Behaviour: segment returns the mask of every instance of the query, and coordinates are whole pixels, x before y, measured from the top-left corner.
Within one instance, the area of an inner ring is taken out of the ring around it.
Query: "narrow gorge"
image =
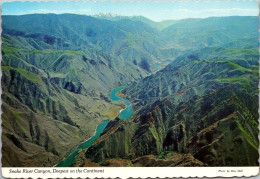
[[[52,167],[129,166],[148,167],[167,166],[258,166],[259,131],[258,126],[258,115],[259,51],[258,32],[259,20],[257,16],[239,16],[196,18],[156,22],[142,16],[94,16],[71,14],[50,14],[2,15],[2,83],[2,166],[7,167]]]

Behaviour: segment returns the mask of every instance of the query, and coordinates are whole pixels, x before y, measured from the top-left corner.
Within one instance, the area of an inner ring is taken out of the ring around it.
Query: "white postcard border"
[[[119,177],[125,179],[130,177],[135,178],[146,178],[150,177],[155,178],[157,177],[161,178],[172,177],[206,177],[250,177],[255,176],[259,174],[259,167],[61,167],[57,168],[53,167],[46,167],[36,168],[32,167],[22,168],[23,167],[16,168],[2,167],[2,173],[3,177],[14,178],[30,178],[28,177],[37,178],[66,178],[70,177],[75,178],[110,178],[115,178]]]
[[[259,176],[259,172],[260,166],[238,167],[57,167],[2,167],[2,164],[0,160],[1,174],[0,178],[4,177],[7,178],[115,178],[119,177],[125,179],[130,177],[135,178],[158,178],[180,177],[184,178],[193,177],[200,177],[198,178],[207,177],[250,177]],[[1,18],[2,12],[1,7],[4,2],[25,1],[39,1],[37,2],[46,1],[44,2],[53,1],[63,1],[61,0],[0,0],[0,23],[1,24]],[[90,0],[62,0],[65,1],[92,1]],[[1,82],[0,84],[0,96],[2,93]],[[0,149],[2,146],[2,141],[0,136]],[[168,0],[153,0],[159,2]],[[171,0],[174,1],[187,1],[185,0]],[[1,34],[2,30],[1,26],[0,24],[0,34]],[[143,1],[141,0],[128,0],[131,1]],[[2,76],[2,72],[0,69],[0,77]],[[106,1],[104,0],[92,0],[95,1]],[[0,157],[2,157],[2,152],[0,152]],[[1,107],[0,109],[0,114],[2,114]],[[252,0],[260,2],[260,0]],[[0,52],[0,60],[2,58]],[[0,135],[2,131],[0,127]],[[1,37],[0,39],[0,46],[1,44]],[[151,1],[149,0],[142,0],[145,1]],[[2,102],[0,98],[0,104]],[[260,113],[260,107],[258,112]],[[0,119],[0,124],[2,122]],[[223,4],[225,1],[223,0]],[[259,87],[260,89],[260,82]],[[259,102],[260,104],[260,97]],[[259,123],[260,126],[260,120]]]

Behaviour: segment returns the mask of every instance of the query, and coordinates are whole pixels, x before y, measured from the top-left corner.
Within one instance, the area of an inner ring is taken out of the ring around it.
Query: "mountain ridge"
[[[257,109],[259,43],[255,40],[258,35],[257,29],[258,17],[237,17],[205,19],[191,19],[175,22],[161,31],[139,19],[134,20],[128,19],[113,21],[80,15],[65,14],[61,15],[52,14],[46,15],[38,14],[19,16],[2,16],[2,73],[2,112],[3,166],[17,167],[24,166],[52,166],[63,159],[78,144],[91,136],[99,123],[104,120],[111,121],[99,140],[76,160],[75,166],[94,165],[124,165],[141,166],[176,165],[184,166],[256,165],[257,130],[256,126],[258,117]],[[111,102],[108,92],[117,85],[126,85],[130,87],[122,92],[135,106],[135,115],[128,121],[118,121],[117,117],[122,106]],[[236,156],[240,154],[236,147],[243,143],[244,158],[239,162]],[[221,145],[234,142],[234,146],[227,146],[229,151],[225,153]],[[110,150],[112,145],[117,147],[114,152]],[[199,150],[192,150],[187,146],[191,146]],[[190,34],[191,26],[196,28]],[[207,153],[206,157],[201,156],[203,152]],[[217,155],[214,147],[218,149]],[[240,26],[245,22],[245,26]],[[234,155],[229,154],[233,151]],[[193,116],[193,120],[189,116]]]
[[[258,50],[216,47],[207,48],[193,51],[177,58],[170,64],[161,70],[133,84],[124,92],[135,107],[137,113],[128,121],[124,121],[119,123],[111,123],[113,132],[109,134],[109,127],[104,133],[105,138],[100,142],[95,144],[86,150],[84,160],[80,159],[82,163],[76,163],[77,165],[88,166],[84,161],[89,160],[102,166],[107,164],[112,165],[111,161],[115,158],[122,158],[133,164],[136,158],[151,154],[158,157],[167,159],[172,151],[181,154],[190,154],[197,160],[208,166],[257,166],[258,146],[259,144],[257,136],[259,132],[258,127],[258,62],[259,54]],[[148,165],[144,162],[142,166]],[[123,145],[119,141],[124,141]],[[243,143],[244,147],[239,147]],[[111,150],[113,145],[115,150]]]

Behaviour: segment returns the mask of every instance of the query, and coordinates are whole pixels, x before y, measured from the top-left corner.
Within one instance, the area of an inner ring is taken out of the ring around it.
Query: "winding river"
[[[132,105],[130,101],[121,97],[117,95],[118,92],[128,87],[126,86],[119,86],[121,87],[117,87],[113,89],[112,90],[110,93],[110,97],[112,101],[119,102],[123,102],[126,106],[126,108],[122,110],[121,111],[118,117],[119,117],[119,119],[123,120],[131,118],[133,114],[133,110]]]
[[[105,120],[98,125],[94,134],[91,138],[82,143],[75,149],[62,161],[55,166],[58,167],[69,167],[74,163],[77,156],[79,152],[90,147],[100,136],[107,125],[109,121],[107,120]],[[129,119],[133,114],[133,110],[132,105],[130,101],[121,97],[117,95],[119,91],[123,90],[124,89],[128,87],[126,86],[120,86],[111,90],[110,95],[111,100],[115,102],[122,102],[126,105],[125,109],[121,110],[119,115],[119,119],[124,120]]]

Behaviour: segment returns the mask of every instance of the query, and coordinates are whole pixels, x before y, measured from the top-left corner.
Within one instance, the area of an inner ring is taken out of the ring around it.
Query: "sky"
[[[221,0],[218,1],[214,0],[210,1],[202,0],[198,1],[192,0],[185,0],[181,2],[177,0],[173,1],[153,1],[149,0],[125,1],[126,0],[117,1],[105,0],[101,1],[97,0],[95,1],[64,1],[28,2],[30,1],[22,2],[17,1],[13,2],[4,2],[2,5],[2,15],[18,15],[40,13],[55,13],[57,14],[68,13],[90,15],[96,15],[102,13],[109,13],[127,16],[144,16],[152,20],[156,21],[191,18],[201,18],[225,16],[258,16],[259,11],[257,0],[248,0],[244,1],[232,0],[227,1]]]

